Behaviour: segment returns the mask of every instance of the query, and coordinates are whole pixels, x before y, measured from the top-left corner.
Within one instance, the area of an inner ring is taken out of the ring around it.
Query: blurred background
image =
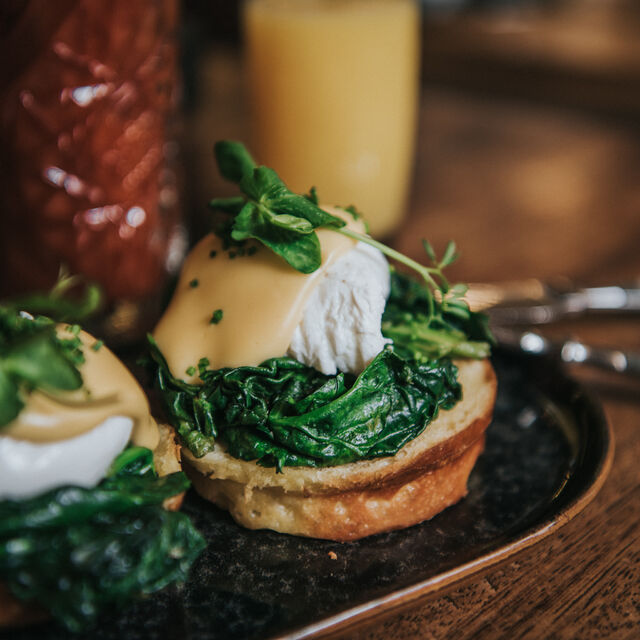
[[[211,149],[215,139],[234,138],[252,145],[252,94],[249,87],[241,2],[233,0],[145,0],[140,2],[68,0],[54,4],[41,0],[6,0],[0,9],[2,116],[0,131],[3,169],[0,256],[3,266],[0,294],[53,280],[60,261],[101,281],[123,316],[113,327],[116,334],[128,322],[151,323],[160,303],[143,305],[151,316],[142,321],[128,302],[144,300],[161,288],[180,263],[186,247],[208,227],[208,199],[231,192],[216,173]],[[518,278],[568,278],[581,284],[634,283],[640,274],[640,3],[634,0],[423,0],[419,5],[419,88],[415,131],[410,141],[409,190],[399,218],[381,235],[413,258],[423,259],[420,238],[425,237],[440,251],[454,238],[463,257],[451,268],[452,279],[493,282]]]
[[[640,127],[640,4],[632,0],[425,0],[422,4],[421,90],[414,174],[406,216],[393,232],[393,241],[415,257],[420,257],[419,237],[426,236],[438,248],[455,237],[463,257],[453,269],[457,277],[475,281],[564,275],[582,282],[635,279],[640,273]],[[183,42],[186,151],[194,184],[187,190],[194,228],[200,224],[203,201],[223,189],[211,163],[210,141],[223,137],[248,139],[249,106],[243,72],[240,2],[185,0],[183,7]]]

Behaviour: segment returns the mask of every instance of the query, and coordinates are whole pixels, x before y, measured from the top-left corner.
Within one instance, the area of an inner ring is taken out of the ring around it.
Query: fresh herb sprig
[[[0,429],[15,419],[24,406],[24,396],[36,388],[48,391],[70,391],[82,387],[82,378],[78,368],[84,361],[79,334],[80,328],[76,323],[68,327],[68,337],[57,336],[55,322],[78,322],[93,314],[100,306],[102,299],[100,288],[96,285],[87,283],[82,276],[71,275],[66,268],[61,268],[56,283],[50,291],[32,293],[0,303]],[[99,349],[101,344],[98,340],[92,348]]]
[[[237,197],[212,200],[209,206],[234,216],[231,237],[236,242],[253,238],[260,241],[286,260],[291,266],[303,273],[310,273],[318,269],[321,263],[320,243],[314,230],[322,226],[337,229],[345,226],[345,221],[322,210],[308,198],[291,192],[274,170],[256,164],[244,146],[239,142],[222,141],[215,144],[215,153],[221,174],[227,179],[237,184],[246,197]]]
[[[0,306],[0,429],[15,419],[24,406],[24,396],[34,389],[66,391],[77,389],[82,386],[82,378],[77,366],[82,354],[78,350],[78,338],[71,333],[69,339],[61,339],[57,336],[54,323],[47,318],[30,316],[13,308]]]
[[[74,323],[81,322],[94,314],[101,307],[103,296],[99,285],[87,282],[83,276],[70,273],[64,265],[60,269],[56,283],[48,292],[34,292],[2,302],[4,306],[35,315],[41,315],[46,316],[58,322],[69,322]]]
[[[457,297],[465,294],[466,286],[451,287],[451,295],[443,301],[433,300],[432,316],[428,317],[424,311],[428,306],[428,292],[419,282],[405,274],[391,270],[391,289],[382,319],[382,332],[384,336],[393,340],[394,350],[404,357],[422,361],[444,357],[483,358],[490,356],[490,348],[493,338],[489,330],[486,315],[469,311],[464,301]]]
[[[327,228],[348,237],[375,247],[389,258],[407,267],[419,275],[424,285],[421,301],[424,305],[424,312],[413,316],[410,323],[405,322],[398,324],[388,321],[383,327],[386,336],[427,358],[451,354],[468,357],[487,357],[491,336],[487,329],[482,344],[470,345],[464,335],[452,328],[445,318],[457,318],[464,321],[472,321],[473,315],[464,299],[467,288],[464,284],[450,284],[443,271],[456,260],[458,255],[455,243],[449,242],[440,260],[427,240],[423,240],[423,247],[431,264],[425,266],[365,234],[347,228],[343,220],[324,211],[318,205],[318,198],[313,187],[307,197],[292,193],[273,169],[257,165],[242,143],[231,141],[219,141],[213,149],[222,176],[238,185],[244,196],[212,199],[209,204],[211,208],[232,215],[229,225],[231,239],[236,242],[252,238],[257,239],[286,260],[291,266],[304,273],[311,273],[319,267],[321,262],[320,245],[315,231],[319,228]]]

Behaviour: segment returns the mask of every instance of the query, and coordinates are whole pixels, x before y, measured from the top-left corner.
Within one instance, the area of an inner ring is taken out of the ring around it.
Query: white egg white
[[[390,340],[385,339],[381,332],[381,320],[390,288],[389,266],[383,254],[377,249],[360,241],[354,248],[339,258],[327,271],[326,275],[314,290],[306,304],[303,317],[295,330],[287,355],[328,375],[335,375],[337,371],[360,373]]]
[[[113,460],[128,444],[134,424],[132,418],[121,416],[112,416],[91,430],[76,437],[49,443],[36,443],[19,440],[8,437],[0,437],[0,499],[27,499],[49,490],[68,485],[90,488],[94,487],[103,479]]]

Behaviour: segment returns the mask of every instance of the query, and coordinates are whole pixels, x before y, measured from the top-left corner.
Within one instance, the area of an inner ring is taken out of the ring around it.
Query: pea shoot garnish
[[[452,285],[444,274],[444,269],[457,259],[456,244],[450,242],[439,260],[429,242],[423,241],[423,247],[429,260],[428,266],[422,264],[363,233],[348,228],[344,220],[325,211],[318,206],[318,198],[314,188],[306,196],[291,192],[273,169],[257,165],[245,147],[240,142],[222,141],[215,145],[214,150],[221,176],[238,185],[243,196],[212,199],[209,204],[212,209],[228,214],[231,218],[221,227],[226,234],[226,246],[234,245],[234,252],[238,254],[237,244],[250,239],[258,240],[299,271],[306,274],[311,273],[321,266],[321,251],[316,229],[324,228],[375,247],[389,258],[409,268],[419,276],[423,286],[424,313],[410,323],[401,317],[387,318],[383,324],[383,333],[394,340],[395,345],[411,344],[411,350],[425,357],[440,357],[444,354],[461,355],[468,357],[485,357],[489,351],[489,343],[485,340],[473,342],[457,329],[452,319],[463,321],[475,320],[464,298],[467,288],[461,284]],[[346,210],[356,219],[360,214],[352,206]],[[488,340],[491,334],[484,330]]]

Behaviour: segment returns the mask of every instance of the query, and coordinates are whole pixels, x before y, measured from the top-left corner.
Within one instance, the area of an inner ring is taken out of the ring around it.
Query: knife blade
[[[492,325],[499,326],[526,324],[538,325],[554,322],[560,319],[574,317],[592,313],[640,313],[640,287],[609,286],[576,288],[562,290],[557,286],[536,279],[492,285],[470,285],[466,298],[473,310],[482,310],[489,315]]]

